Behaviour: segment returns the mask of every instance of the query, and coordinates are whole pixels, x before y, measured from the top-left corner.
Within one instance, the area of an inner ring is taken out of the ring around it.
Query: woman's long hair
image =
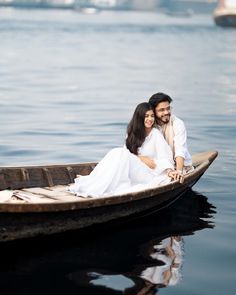
[[[144,124],[145,116],[146,112],[150,110],[153,110],[152,106],[147,102],[145,102],[137,105],[132,118],[127,127],[127,131],[126,146],[129,150],[132,153],[137,155],[138,153],[138,148],[142,145],[144,141],[146,136],[146,132]]]

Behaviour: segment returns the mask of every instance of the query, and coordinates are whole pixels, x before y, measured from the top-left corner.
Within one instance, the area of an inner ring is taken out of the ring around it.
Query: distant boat
[[[194,15],[194,11],[190,9],[186,9],[188,10],[182,11],[166,10],[165,13],[167,15],[175,17],[190,17]]]
[[[214,12],[213,16],[216,24],[217,25],[224,27],[236,27],[236,0],[220,0],[217,7]]]

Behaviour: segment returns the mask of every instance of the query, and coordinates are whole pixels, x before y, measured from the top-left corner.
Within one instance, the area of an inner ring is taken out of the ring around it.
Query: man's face
[[[160,125],[162,125],[168,123],[170,119],[171,113],[171,107],[169,102],[167,101],[163,101],[165,102],[161,102],[156,106],[155,111],[157,119],[157,123]]]

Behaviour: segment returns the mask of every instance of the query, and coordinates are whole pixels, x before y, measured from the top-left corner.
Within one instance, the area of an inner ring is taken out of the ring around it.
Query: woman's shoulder
[[[160,137],[161,136],[162,138],[163,135],[159,129],[155,127],[152,129],[152,132],[153,136]]]

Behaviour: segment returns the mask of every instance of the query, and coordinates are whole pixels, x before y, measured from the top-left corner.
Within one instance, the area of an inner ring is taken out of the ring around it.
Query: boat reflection
[[[137,266],[130,272],[118,274],[110,273],[104,270],[100,270],[85,272],[78,272],[72,273],[68,276],[70,280],[80,286],[84,285],[91,286],[94,288],[105,288],[102,290],[111,291],[119,291],[123,294],[136,294],[140,295],[147,294],[155,294],[159,288],[167,287],[169,285],[176,285],[181,279],[181,272],[183,261],[183,238],[180,236],[174,236],[163,239],[160,243],[152,245],[148,245],[147,249],[142,252],[147,254],[147,261],[145,264]]]
[[[117,225],[111,227],[81,232],[76,231],[70,234],[55,236],[55,238],[29,240],[20,242],[1,245],[1,252],[0,280],[2,293],[7,290],[7,294],[41,294],[52,294],[65,292],[69,294],[136,294],[140,295],[157,293],[159,288],[177,284],[181,279],[181,274],[183,266],[184,246],[184,236],[191,235],[196,231],[215,227],[211,219],[215,213],[215,207],[209,203],[206,197],[190,190],[173,204],[165,209],[121,226]],[[40,242],[40,250],[36,250],[39,242]],[[13,280],[16,284],[10,284]]]
[[[144,270],[142,272],[140,276],[142,278],[146,281],[154,285],[162,286],[173,285],[177,284],[181,278],[181,269],[183,262],[183,256],[184,252],[183,245],[183,238],[180,236],[174,236],[163,239],[159,244],[153,245],[152,250],[150,257],[158,262],[158,264],[154,266],[148,267]]]

